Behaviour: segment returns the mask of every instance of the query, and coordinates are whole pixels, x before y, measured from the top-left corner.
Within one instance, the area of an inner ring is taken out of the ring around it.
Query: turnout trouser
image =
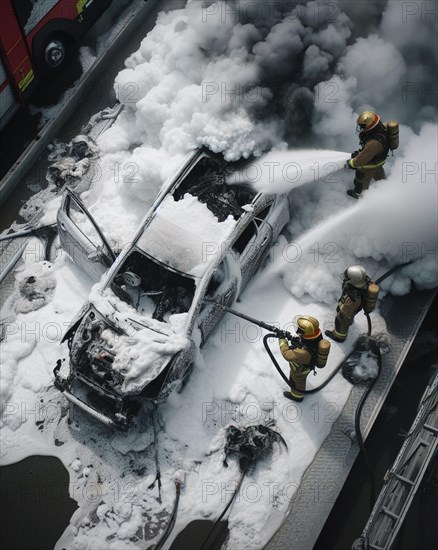
[[[365,170],[357,169],[354,181],[354,191],[358,194],[360,194],[368,189],[373,178],[376,181],[386,179],[386,175],[383,166],[379,167]]]
[[[312,370],[307,366],[297,366],[290,365],[290,377],[291,387],[290,391],[295,400],[302,400],[304,397],[304,392],[306,388],[306,379],[309,374]]]
[[[339,341],[343,341],[346,339],[350,325],[354,322],[354,316],[351,318],[345,316],[338,308],[335,320],[335,325],[334,334]]]

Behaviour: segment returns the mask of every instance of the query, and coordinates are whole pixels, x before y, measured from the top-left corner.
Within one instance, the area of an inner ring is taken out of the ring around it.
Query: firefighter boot
[[[362,197],[362,195],[351,189],[347,190],[347,195],[353,198],[358,199]]]
[[[344,342],[346,338],[342,338],[337,336],[335,332],[330,330],[326,330],[325,333],[326,336],[337,342],[342,343]]]
[[[293,401],[297,402],[301,402],[303,399],[303,397],[300,398],[295,396],[289,391],[284,391],[283,394],[285,397]]]

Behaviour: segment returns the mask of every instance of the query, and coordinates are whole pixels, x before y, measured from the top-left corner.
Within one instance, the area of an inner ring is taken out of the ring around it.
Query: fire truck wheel
[[[58,74],[69,62],[72,56],[73,50],[73,45],[68,35],[64,34],[51,35],[46,41],[39,56],[39,73],[44,77],[49,77]]]

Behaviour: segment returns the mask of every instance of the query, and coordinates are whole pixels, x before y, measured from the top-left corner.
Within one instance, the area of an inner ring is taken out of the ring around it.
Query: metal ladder
[[[426,389],[420,402],[417,415],[393,465],[387,472],[384,479],[385,483],[381,491],[362,534],[353,545],[353,549],[389,550],[393,544],[427,468],[436,451],[438,442],[438,370]]]

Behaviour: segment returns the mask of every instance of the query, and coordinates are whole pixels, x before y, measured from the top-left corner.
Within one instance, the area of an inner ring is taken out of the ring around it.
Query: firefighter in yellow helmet
[[[295,401],[303,401],[306,384],[306,379],[309,374],[315,367],[322,368],[326,365],[327,360],[330,349],[330,341],[323,339],[318,320],[311,316],[300,316],[297,320],[297,333],[299,336],[299,342],[295,342],[290,346],[286,338],[280,336],[279,343],[281,354],[289,362],[290,368],[290,380],[291,386],[290,391],[285,391],[284,396]]]
[[[381,122],[380,118],[377,114],[370,111],[366,111],[361,113],[357,120],[357,132],[359,133],[360,149],[352,153],[352,157],[347,163],[348,168],[356,170],[356,175],[354,181],[354,189],[346,191],[348,195],[356,199],[360,198],[363,191],[368,189],[372,179],[377,180],[387,179],[383,166],[384,165],[390,149],[386,126]]]
[[[371,313],[375,307],[379,292],[379,286],[368,276],[364,267],[359,265],[347,267],[343,274],[342,294],[339,300],[336,312],[335,327],[333,331],[326,330],[325,335],[338,342],[344,342],[347,337],[349,328],[353,322],[356,314],[363,309],[366,314]]]

